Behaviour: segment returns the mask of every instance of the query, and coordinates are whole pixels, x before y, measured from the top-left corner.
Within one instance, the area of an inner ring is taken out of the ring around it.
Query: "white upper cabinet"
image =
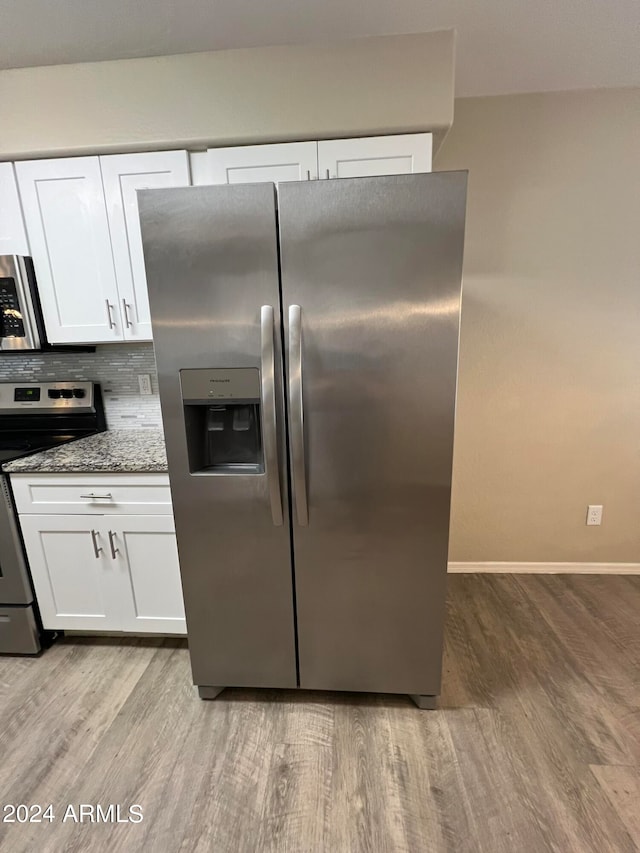
[[[432,135],[428,133],[375,137],[318,141],[318,172],[320,178],[342,178],[432,172]]]
[[[429,133],[374,137],[210,149],[204,154],[191,154],[194,171],[194,183],[199,184],[296,181],[305,180],[430,172],[432,167],[432,137]]]
[[[17,186],[13,163],[3,162],[0,166],[0,255],[8,254],[23,255],[29,255],[29,248]]]
[[[209,149],[207,153],[208,169],[207,183],[222,184],[308,180],[318,178],[317,142],[295,142],[290,143]]]
[[[432,134],[416,134],[219,148],[189,155],[186,151],[155,152],[0,163],[0,254],[32,254],[48,338],[51,343],[70,344],[152,340],[152,333],[136,193],[139,189],[190,186],[190,165],[195,184],[228,184],[269,181],[274,182],[431,172]]]
[[[137,189],[189,185],[189,164],[186,150],[97,157],[63,158],[16,163],[16,171],[48,337],[52,343],[106,343],[127,340],[152,340],[151,325],[136,195]]]
[[[152,333],[136,192],[140,189],[189,186],[190,180],[188,155],[186,151],[158,152],[101,156],[100,161],[110,229],[119,300],[120,317],[125,340],[152,340]]]
[[[79,157],[20,162],[16,164],[16,172],[48,337],[52,343],[92,343],[122,340],[123,332],[118,305],[118,295],[100,167],[99,157]]]

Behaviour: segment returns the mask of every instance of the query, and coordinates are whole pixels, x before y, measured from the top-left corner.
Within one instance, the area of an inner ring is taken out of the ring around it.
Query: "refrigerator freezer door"
[[[279,202],[282,287],[290,403],[289,407],[293,497],[293,528],[301,688],[439,694],[446,578],[466,187],[466,173],[457,172],[279,185]]]
[[[293,687],[297,684],[288,505],[286,498],[285,438],[275,197],[272,184],[148,190],[138,193],[166,442],[194,681],[202,687],[237,686]],[[207,464],[238,447],[246,455],[249,443],[253,454],[264,451],[263,464]],[[261,441],[249,441],[258,418],[262,427]],[[189,383],[200,387],[205,376],[204,389],[193,396]],[[251,380],[251,394],[245,388],[248,376]],[[188,454],[187,436],[194,444]]]

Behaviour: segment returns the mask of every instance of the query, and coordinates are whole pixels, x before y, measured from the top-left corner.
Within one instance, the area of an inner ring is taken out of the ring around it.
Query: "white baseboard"
[[[561,562],[557,563],[545,562],[448,562],[448,573],[530,573],[555,574],[560,573],[583,574],[640,574],[640,563],[601,563],[579,562]]]

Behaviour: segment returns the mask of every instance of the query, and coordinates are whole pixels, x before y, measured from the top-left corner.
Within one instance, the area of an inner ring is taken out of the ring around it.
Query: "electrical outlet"
[[[586,523],[588,526],[601,525],[602,521],[603,505],[589,505],[588,507]]]
[[[139,374],[138,378],[140,394],[143,395],[152,395],[152,391],[151,378],[149,374]]]

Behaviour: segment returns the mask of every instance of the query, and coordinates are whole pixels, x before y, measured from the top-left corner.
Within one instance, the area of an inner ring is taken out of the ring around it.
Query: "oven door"
[[[0,474],[0,605],[29,605],[33,600],[33,594],[30,582],[12,499],[6,478]]]
[[[27,350],[37,350],[42,346],[38,320],[33,269],[30,258],[11,255],[0,255],[0,351]]]

